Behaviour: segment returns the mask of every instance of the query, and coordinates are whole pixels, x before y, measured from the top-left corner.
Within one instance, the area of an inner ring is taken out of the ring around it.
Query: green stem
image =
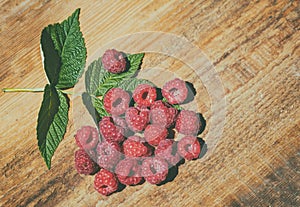
[[[70,91],[60,90],[62,93],[67,94],[73,95],[74,94],[73,91]]]
[[[2,91],[5,92],[43,92],[44,90],[44,88],[3,88]]]
[[[5,92],[34,92],[32,93],[40,92],[44,92],[44,88],[3,88],[2,91]],[[73,92],[71,91],[60,90],[62,93],[67,94],[73,94]]]

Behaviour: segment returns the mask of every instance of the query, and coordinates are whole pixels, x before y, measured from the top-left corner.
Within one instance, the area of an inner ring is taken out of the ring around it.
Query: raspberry
[[[137,86],[133,93],[133,98],[135,102],[136,102],[138,106],[143,107],[150,107],[152,103],[156,100],[157,96],[156,89],[150,85],[146,84],[141,84]]]
[[[95,163],[85,151],[84,149],[80,149],[75,152],[75,167],[77,171],[79,174],[83,174],[88,175],[93,174],[99,170],[99,166]]]
[[[115,172],[120,183],[127,185],[135,185],[139,184],[143,181],[143,177],[141,175],[141,167],[136,159],[129,158],[125,158],[127,159],[122,160],[117,164]]]
[[[136,132],[144,130],[149,121],[149,111],[147,108],[143,108],[131,107],[127,109],[125,115],[125,119],[129,128],[134,131]]]
[[[90,149],[94,149],[97,145],[99,140],[99,136],[98,131],[96,128],[89,126],[84,126],[76,132],[75,139],[77,146],[83,149],[90,150]]]
[[[183,80],[176,78],[175,79],[170,81],[166,83],[165,84],[162,89],[162,95],[167,99],[170,104],[178,104],[183,103],[186,99],[188,95],[188,90],[186,84]]]
[[[186,110],[182,110],[179,114],[177,118],[175,127],[178,132],[183,134],[186,135],[197,135],[200,128],[200,121],[199,117],[195,112]]]
[[[104,104],[104,107],[107,112],[113,115],[119,116],[120,115],[124,113],[129,106],[130,99],[130,95],[127,92],[120,88],[112,88],[106,93],[103,100]]]
[[[152,184],[158,184],[165,180],[167,176],[168,172],[168,164],[165,160],[158,157],[147,157],[149,158],[145,158],[142,164],[142,175],[146,181]]]
[[[200,144],[196,137],[190,136],[185,136],[179,141],[177,147],[178,145],[178,153],[187,160],[190,160],[198,158],[199,155],[201,150]]]
[[[146,140],[150,145],[157,146],[160,142],[162,140],[166,139],[166,138],[168,134],[168,130],[166,128],[162,127],[159,125],[153,124],[149,124],[146,128],[144,132],[144,135]]]
[[[173,124],[176,117],[178,113],[178,111],[174,108],[165,103],[160,100],[158,100],[153,103],[150,109],[150,117],[151,123],[160,125],[167,128],[171,126]]]
[[[122,127],[126,125],[125,120],[122,124],[121,118],[117,118],[109,117],[105,116],[107,117],[103,117],[101,121],[99,122],[99,126],[100,132],[102,136],[106,141],[111,142],[120,142],[124,140],[124,136],[126,132],[126,129]],[[116,123],[123,125],[123,126],[116,125],[118,124]]]
[[[112,170],[116,165],[118,163],[122,156],[121,149],[118,143],[114,142],[103,142],[99,143],[96,150],[97,154],[97,162],[99,166],[108,170]]]
[[[182,159],[177,151],[176,141],[175,143],[174,140],[166,139],[167,140],[162,140],[157,147],[155,151],[155,155],[158,157],[160,157],[166,160],[171,166],[174,166]]]
[[[120,73],[126,70],[126,60],[122,52],[120,52],[114,49],[110,49],[112,50],[106,50],[102,57],[102,63],[105,69],[112,73]]]
[[[128,157],[137,157],[150,156],[152,153],[152,149],[141,137],[137,136],[129,136],[128,139],[123,142],[123,150],[124,154]]]
[[[105,169],[101,169],[95,176],[94,183],[94,187],[100,194],[108,196],[109,195],[118,190],[118,181],[115,175],[111,172]]]

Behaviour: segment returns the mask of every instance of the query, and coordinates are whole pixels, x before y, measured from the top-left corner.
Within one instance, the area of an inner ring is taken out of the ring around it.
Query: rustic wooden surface
[[[51,171],[47,169],[38,151],[35,128],[37,116],[42,98],[41,94],[1,93],[0,104],[1,123],[0,128],[0,170],[1,174],[0,195],[0,206],[165,206],[300,206],[300,106],[300,48],[300,8],[299,1],[278,0],[246,1],[231,0],[221,1],[206,0],[194,1],[30,1],[19,0],[11,1],[2,1],[0,3],[0,64],[0,87],[44,87],[46,80],[42,67],[39,48],[40,32],[48,24],[61,21],[71,14],[76,8],[81,7],[80,21],[89,55],[94,53],[100,45],[127,34],[145,31],[159,31],[172,33],[185,38],[202,49],[213,64],[221,79],[225,90],[227,107],[226,122],[222,136],[213,154],[204,161],[198,160],[180,166],[178,175],[173,181],[161,186],[154,186],[147,184],[127,188],[109,197],[103,197],[93,190],[93,177],[79,176],[73,166],[73,155],[75,148],[73,138],[76,128],[71,117],[65,138],[59,147],[53,159]],[[192,82],[197,82],[194,76],[176,68],[184,66],[171,61],[166,57],[148,54],[145,58],[144,65],[151,67],[169,65],[172,71]],[[198,98],[200,108],[209,122],[210,111],[209,107],[210,99],[204,88],[200,84],[195,87],[202,91]],[[204,139],[210,127],[209,123],[203,135]],[[70,117],[74,114],[71,110]]]

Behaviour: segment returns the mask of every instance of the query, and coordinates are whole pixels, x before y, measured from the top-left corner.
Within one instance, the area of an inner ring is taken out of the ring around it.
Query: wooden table
[[[53,158],[52,169],[48,171],[38,150],[35,130],[38,111],[42,100],[42,95],[38,93],[1,93],[0,103],[1,111],[0,142],[1,146],[0,161],[1,165],[0,206],[166,206],[300,206],[300,141],[300,69],[300,30],[300,8],[299,1],[278,0],[244,1],[233,0],[219,1],[205,0],[193,1],[32,1],[1,1],[0,38],[1,52],[0,87],[42,87],[47,83],[42,66],[39,47],[41,30],[49,24],[62,21],[77,8],[81,8],[80,22],[89,57],[97,51],[101,45],[128,34],[147,31],[167,32],[184,38],[202,50],[215,69],[223,85],[226,102],[225,127],[215,149],[209,157],[185,163],[179,167],[179,173],[173,181],[161,186],[154,186],[146,183],[135,187],[129,187],[108,197],[101,196],[93,188],[93,176],[79,176],[74,169],[73,155],[76,148],[73,137],[77,129],[72,118],[74,111],[70,112],[70,120],[65,137]],[[174,73],[195,84],[197,91],[198,110],[202,112],[208,123],[202,136],[204,140],[210,129],[211,105],[211,95],[191,71],[183,69],[185,65],[166,56],[146,53],[142,70],[147,67],[167,67]]]

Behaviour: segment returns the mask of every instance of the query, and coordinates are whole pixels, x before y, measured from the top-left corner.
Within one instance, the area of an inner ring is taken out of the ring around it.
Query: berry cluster
[[[141,84],[136,87],[132,94],[120,88],[112,88],[103,96],[104,108],[111,115],[102,117],[98,125],[98,129],[90,126],[84,126],[78,130],[75,136],[76,143],[79,148],[75,153],[75,167],[80,174],[91,175],[95,175],[94,184],[95,189],[101,194],[108,195],[118,190],[121,185],[137,185],[146,181],[152,184],[162,184],[167,178],[170,168],[178,166],[181,160],[193,160],[199,157],[201,147],[197,137],[201,124],[199,116],[195,112],[187,110],[178,110],[172,105],[184,103],[188,96],[188,89],[186,83],[182,80],[177,78],[166,83],[161,90],[147,84]],[[110,50],[105,53],[102,61],[107,70],[114,73],[119,73],[123,71],[126,64],[124,63],[122,54],[114,50]],[[182,138],[178,139],[174,132],[182,135]],[[160,91],[164,99],[160,98]]]

